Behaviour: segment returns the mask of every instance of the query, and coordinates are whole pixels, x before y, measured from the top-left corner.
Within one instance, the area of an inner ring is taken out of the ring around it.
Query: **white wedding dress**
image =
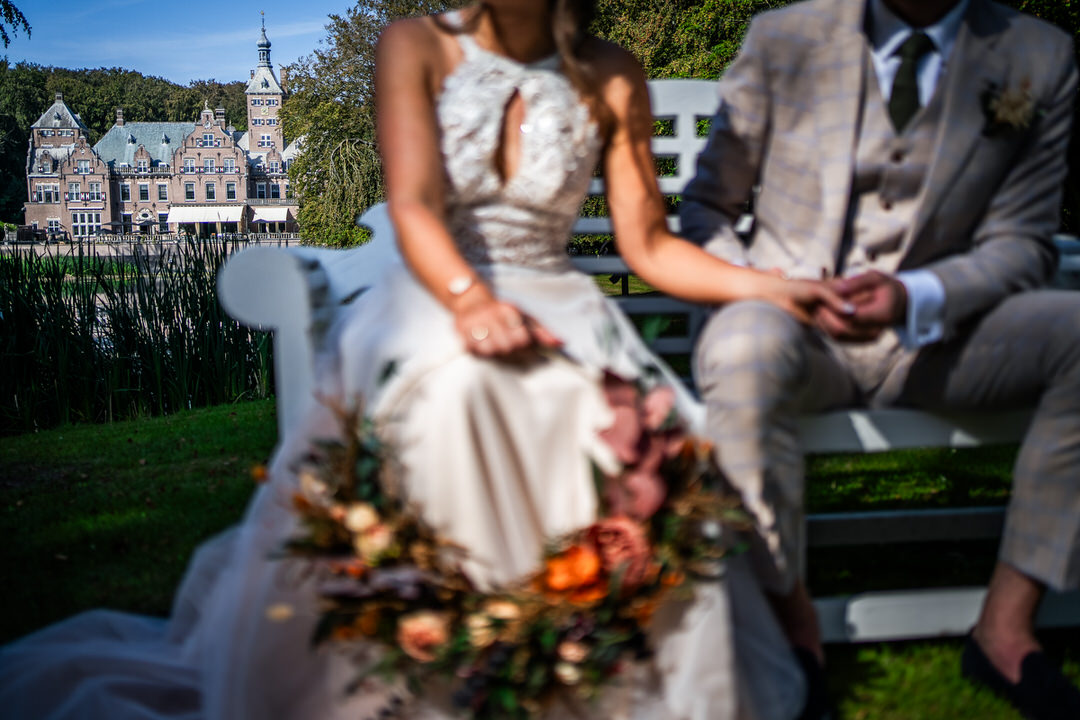
[[[466,354],[448,313],[400,266],[390,269],[376,285],[342,312],[322,362],[321,393],[347,401],[361,395],[388,432],[403,464],[406,490],[433,523],[470,550],[469,572],[482,583],[510,580],[537,567],[544,539],[591,523],[597,508],[590,461],[607,452],[596,434],[613,419],[599,386],[604,368],[629,379],[662,367],[618,310],[568,260],[565,245],[602,145],[595,122],[554,58],[526,66],[484,50],[462,32],[463,60],[446,79],[436,106],[446,173],[448,222],[462,252],[499,295],[540,321],[563,340],[567,357],[520,368]],[[167,621],[104,611],[86,613],[40,631],[0,650],[0,716],[16,718],[98,718],[112,720],[245,719],[364,720],[387,703],[389,689],[369,686],[349,697],[343,690],[354,669],[340,651],[310,646],[317,601],[298,566],[269,558],[296,526],[289,502],[296,483],[290,465],[311,439],[335,433],[330,413],[320,406],[279,448],[266,485],[259,489],[241,525],[204,544],[196,554]],[[548,716],[672,720],[790,720],[801,709],[805,682],[745,564],[736,557],[722,580],[700,585],[694,602],[661,610],[651,634],[655,657],[634,666],[596,704],[554,706]],[[504,110],[516,92],[525,105],[519,173],[504,181],[495,170]],[[435,690],[401,709],[410,718],[453,718],[442,692]],[[678,409],[696,426],[702,409],[680,390]],[[272,622],[265,611],[269,606],[288,606],[293,616]]]

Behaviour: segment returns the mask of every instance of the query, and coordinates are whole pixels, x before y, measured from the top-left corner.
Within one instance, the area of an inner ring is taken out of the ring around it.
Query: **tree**
[[[661,3],[650,0],[597,0],[597,18],[591,28],[594,33],[627,49],[635,55],[649,77],[675,77],[716,78],[736,55],[752,16],[765,10],[788,4],[788,0],[671,0]]]
[[[31,34],[31,27],[22,12],[9,0],[0,0],[0,41],[2,41],[5,48],[9,46],[10,40],[7,30],[9,26],[13,34],[17,34],[20,27],[25,31],[28,38]]]

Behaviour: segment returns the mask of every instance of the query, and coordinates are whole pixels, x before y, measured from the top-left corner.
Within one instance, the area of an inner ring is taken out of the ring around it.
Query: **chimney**
[[[116,107],[116,126],[124,126],[125,122],[124,120],[123,109],[122,107]]]
[[[225,108],[220,106],[215,109],[215,120],[218,126],[223,127],[225,126]]]
[[[280,83],[283,93],[288,93],[288,81],[289,71],[287,67],[280,67]]]
[[[63,96],[62,92],[56,92],[55,95],[55,102],[60,103],[64,102],[63,101]]]

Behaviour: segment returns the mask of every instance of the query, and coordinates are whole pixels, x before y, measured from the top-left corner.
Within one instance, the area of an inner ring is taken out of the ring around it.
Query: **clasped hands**
[[[848,313],[840,313],[825,303],[817,304],[812,316],[815,325],[834,339],[847,342],[869,342],[877,339],[884,330],[904,323],[906,317],[908,300],[905,286],[894,276],[877,271],[871,271],[847,278],[835,278],[822,282],[849,304]]]

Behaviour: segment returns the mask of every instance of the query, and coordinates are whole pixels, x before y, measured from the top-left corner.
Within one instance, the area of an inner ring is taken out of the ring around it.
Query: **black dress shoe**
[[[1006,700],[1028,720],[1080,720],[1080,692],[1042,652],[1031,652],[1022,660],[1020,681],[1013,684],[995,668],[972,637],[968,634],[962,654],[961,665],[962,674],[972,683],[986,687]]]
[[[797,720],[828,720],[831,716],[830,704],[828,700],[826,677],[823,667],[814,654],[805,648],[794,646],[793,651],[801,667],[806,680],[807,692],[806,702]]]

